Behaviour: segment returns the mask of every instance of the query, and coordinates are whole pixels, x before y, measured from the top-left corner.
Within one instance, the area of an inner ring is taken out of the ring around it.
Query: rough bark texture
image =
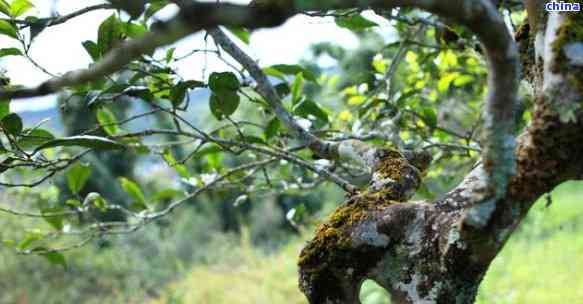
[[[300,256],[300,287],[311,303],[359,303],[358,297],[360,286],[365,279],[373,279],[391,293],[393,303],[473,303],[480,283],[491,263],[538,197],[565,181],[581,178],[583,170],[583,115],[578,106],[581,101],[583,79],[581,75],[583,52],[583,17],[576,13],[552,13],[539,19],[540,24],[526,37],[522,32],[521,51],[526,79],[533,85],[535,96],[532,122],[519,136],[515,150],[516,171],[502,195],[494,199],[487,199],[487,175],[485,166],[477,166],[460,185],[435,202],[405,202],[406,196],[392,194],[395,188],[372,187],[383,183],[372,181],[370,187],[350,197],[317,229],[315,237],[307,244]],[[381,160],[383,164],[376,168],[377,178],[387,176],[387,168],[395,168],[396,163],[406,164],[406,159],[396,154]],[[492,213],[482,225],[473,225],[469,217]],[[574,107],[576,119],[566,120],[563,114]],[[390,177],[398,181],[407,175],[405,171],[395,170],[406,174]],[[409,183],[412,190],[419,183]]]

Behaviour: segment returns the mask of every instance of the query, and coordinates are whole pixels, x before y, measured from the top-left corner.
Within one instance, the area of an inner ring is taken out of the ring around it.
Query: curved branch
[[[322,158],[331,159],[335,159],[339,157],[335,143],[323,141],[299,125],[290,113],[284,107],[281,99],[265,74],[256,62],[233,42],[223,31],[217,28],[212,28],[207,30],[217,44],[244,67],[257,82],[257,88],[259,92],[269,105],[286,128],[291,131],[294,136],[309,147]]]
[[[403,0],[383,1],[379,0],[295,1],[290,0],[276,1],[258,1],[252,6],[246,6],[223,3],[205,3],[193,2],[183,6],[178,15],[167,22],[159,24],[157,29],[135,40],[131,40],[114,50],[90,68],[71,72],[49,80],[35,88],[4,90],[0,91],[0,99],[32,97],[49,94],[65,88],[89,82],[119,71],[128,63],[142,55],[205,28],[209,28],[219,25],[243,26],[249,28],[271,27],[279,25],[293,15],[308,10],[344,9],[349,8],[391,8],[397,6],[412,6],[452,19],[466,26],[476,34],[484,46],[489,64],[489,90],[484,117],[485,127],[482,153],[487,182],[484,195],[476,201],[476,206],[469,211],[463,223],[478,229],[483,228],[491,219],[498,206],[497,201],[504,196],[509,178],[515,173],[514,151],[514,109],[517,102],[517,92],[519,69],[517,48],[502,18],[498,13],[496,7],[488,0],[467,1],[463,0]],[[288,114],[280,111],[279,115],[292,131],[322,154],[334,156],[333,150],[308,132],[294,125]],[[274,103],[278,96],[266,86],[264,92]],[[350,153],[359,155],[361,147],[354,148],[351,142],[348,146]],[[273,103],[276,110],[278,105]],[[256,67],[249,66],[252,70]]]
[[[119,71],[128,63],[142,55],[205,28],[221,25],[243,26],[249,28],[271,27],[279,25],[293,15],[308,10],[318,10],[356,8],[391,8],[397,6],[414,6],[453,19],[467,26],[478,35],[485,48],[490,67],[489,84],[490,90],[486,106],[483,159],[488,175],[488,197],[498,198],[504,195],[508,179],[514,172],[513,148],[514,110],[518,80],[518,53],[513,40],[502,18],[489,0],[474,1],[454,0],[404,0],[382,1],[378,0],[312,1],[285,1],[257,1],[253,6],[245,6],[223,3],[204,3],[194,2],[183,6],[178,15],[167,22],[160,24],[157,29],[140,38],[128,42],[111,52],[107,56],[90,68],[71,72],[49,80],[35,88],[23,89],[0,90],[0,99],[21,98],[51,94],[64,88],[89,82]],[[324,155],[334,156],[334,150],[304,130],[295,126],[285,113],[279,113],[280,117],[289,128]],[[495,207],[491,209],[492,203],[488,203],[484,213],[483,208],[469,215],[467,223],[476,226],[481,226],[488,221]],[[272,90],[265,90],[263,94],[273,95]]]

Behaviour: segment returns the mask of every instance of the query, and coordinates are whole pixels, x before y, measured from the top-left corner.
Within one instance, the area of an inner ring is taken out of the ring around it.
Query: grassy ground
[[[553,193],[553,203],[549,208],[545,208],[546,201],[542,198],[533,208],[527,219],[494,262],[481,287],[478,297],[478,303],[530,303],[583,303],[583,272],[583,231],[583,184],[570,183],[562,186]],[[183,279],[168,286],[162,291],[162,297],[154,303],[242,303],[306,303],[297,289],[297,279],[295,262],[303,240],[296,240],[274,255],[264,255],[249,247],[244,240],[241,246],[235,247],[230,251],[229,257],[219,264],[195,266]],[[361,296],[364,304],[388,303],[383,293],[370,282],[364,286]]]
[[[39,257],[20,257],[0,245],[0,303],[174,303],[219,304],[306,303],[297,287],[296,260],[304,239],[298,238],[276,252],[268,255],[251,246],[247,236],[239,240],[233,236],[207,233],[218,229],[208,217],[184,211],[174,216],[175,223],[167,227],[153,225],[129,237],[109,240],[110,246],[100,248],[94,245],[67,254],[68,269],[51,265]],[[553,205],[546,209],[544,199],[537,203],[527,219],[494,262],[481,287],[478,298],[478,304],[495,303],[583,303],[583,239],[583,184],[568,183],[553,193]],[[18,231],[31,226],[31,222],[15,217],[0,215],[0,239],[14,238]],[[364,304],[387,304],[386,295],[370,281],[363,288],[361,296]]]

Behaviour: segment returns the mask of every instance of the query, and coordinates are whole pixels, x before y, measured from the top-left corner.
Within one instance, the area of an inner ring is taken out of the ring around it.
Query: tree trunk
[[[406,202],[388,193],[369,188],[351,196],[317,229],[315,237],[304,248],[300,257],[300,287],[311,303],[359,303],[358,295],[361,284],[367,279],[374,280],[391,294],[393,303],[473,303],[479,286],[489,266],[538,197],[565,181],[579,179],[583,171],[583,115],[579,109],[582,95],[583,17],[577,13],[560,13],[552,12],[539,19],[540,24],[528,35],[519,36],[524,78],[533,86],[533,120],[518,138],[515,150],[516,171],[502,195],[494,198],[488,197],[488,174],[485,165],[479,165],[453,190],[435,202]]]

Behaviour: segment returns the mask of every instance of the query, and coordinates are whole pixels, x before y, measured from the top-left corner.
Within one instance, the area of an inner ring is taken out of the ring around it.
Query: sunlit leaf
[[[11,3],[10,8],[10,13],[12,17],[18,17],[24,14],[32,8],[35,6],[29,1],[27,0],[15,0]]]
[[[38,230],[34,230],[32,231],[28,231],[25,235],[25,236],[15,247],[19,250],[25,250],[29,248],[33,243],[43,238],[43,234],[39,231]]]
[[[460,87],[470,83],[474,81],[475,79],[473,76],[469,75],[461,75],[457,77],[456,77],[453,83],[454,83],[455,86]]]
[[[99,123],[103,128],[106,132],[107,134],[111,135],[115,135],[119,130],[116,118],[113,112],[106,108],[102,108],[97,111],[97,112],[96,116]]]
[[[122,188],[134,201],[134,205],[140,208],[147,208],[145,196],[138,184],[124,177],[120,177],[119,182]]]
[[[148,30],[145,25],[139,23],[131,22],[126,22],[128,23],[124,23],[123,29],[128,38],[137,38],[142,36],[148,32]]]
[[[17,34],[17,29],[13,24],[9,22],[4,20],[0,20],[0,35],[4,35],[17,39],[18,35]]]
[[[163,154],[162,155],[167,164],[176,169],[176,170],[181,177],[186,178],[190,178],[190,174],[187,168],[182,164],[178,163],[172,154],[170,150],[165,150]]]

